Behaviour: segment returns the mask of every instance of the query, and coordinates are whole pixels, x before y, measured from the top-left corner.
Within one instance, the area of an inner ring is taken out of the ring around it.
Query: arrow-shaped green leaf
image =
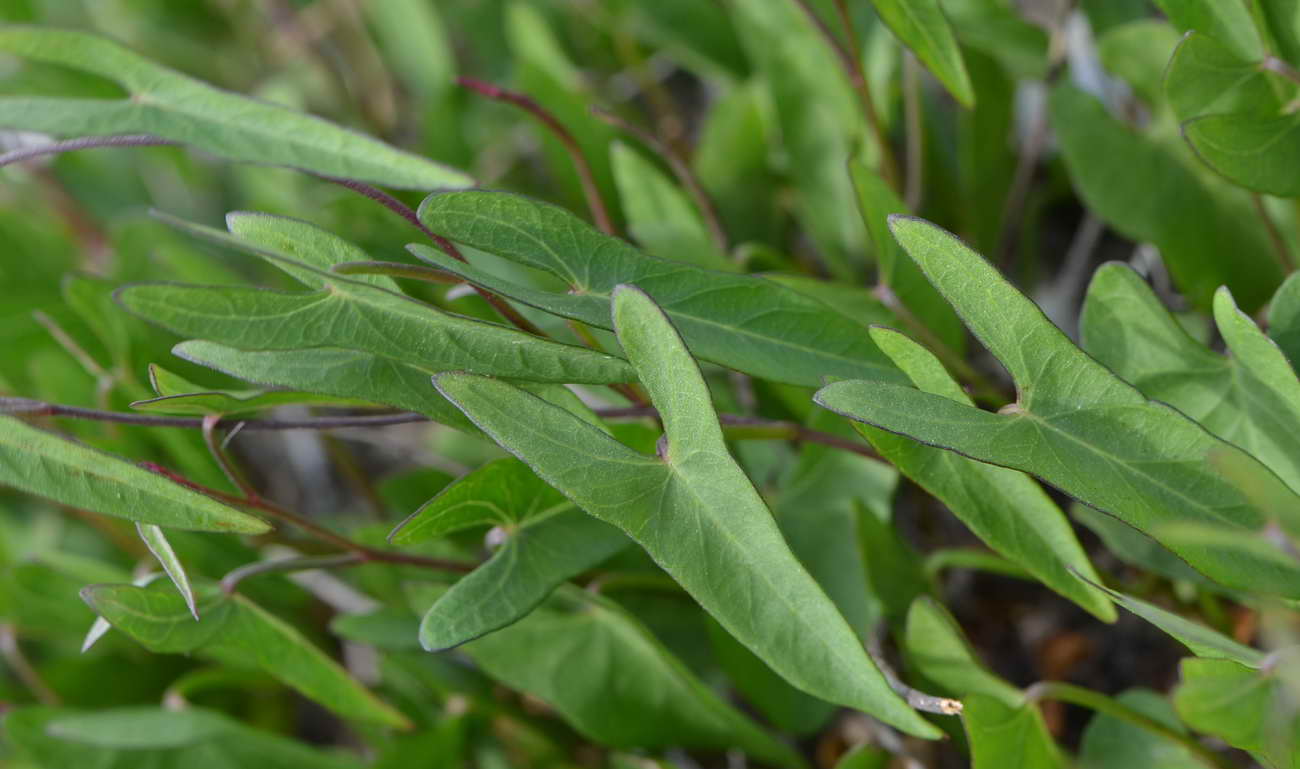
[[[1016,383],[1019,400],[996,414],[911,388],[871,381],[838,382],[820,390],[815,401],[847,417],[982,461],[1030,472],[1085,502],[1150,534],[1204,573],[1230,587],[1276,592],[1284,583],[1278,562],[1242,548],[1228,557],[1223,550],[1183,536],[1162,537],[1162,527],[1190,522],[1253,536],[1264,531],[1268,516],[1210,464],[1211,451],[1237,453],[1245,463],[1259,463],[1171,407],[1150,400],[1077,347],[988,263],[947,232],[921,220],[896,217],[890,222],[896,237],[975,334],[1006,367]],[[1300,564],[1295,564],[1286,596],[1300,596]],[[1291,494],[1279,480],[1265,469],[1263,477],[1281,494]]]
[[[587,512],[626,531],[726,629],[795,686],[829,701],[861,709],[916,735],[935,736],[938,731],[910,710],[884,679],[841,614],[791,552],[757,491],[729,454],[703,378],[680,337],[648,295],[625,285],[613,291],[613,322],[623,346],[663,420],[666,433],[660,458],[633,451],[593,426],[506,383],[468,374],[437,375],[435,385],[486,433],[533,468],[536,473]]]

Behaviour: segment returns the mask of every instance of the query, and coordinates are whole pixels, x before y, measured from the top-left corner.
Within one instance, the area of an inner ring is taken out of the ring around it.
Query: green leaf
[[[151,385],[158,397],[132,402],[131,407],[137,410],[180,415],[241,414],[265,410],[285,405],[326,406],[356,408],[373,407],[375,403],[354,398],[339,397],[307,392],[258,389],[232,390],[214,390],[194,383],[156,364],[150,364],[148,371]],[[185,345],[178,345],[176,354],[187,357],[181,350]]]
[[[1079,349],[987,262],[941,229],[917,219],[895,218],[890,223],[898,240],[955,308],[978,339],[1006,366],[1017,386],[1019,400],[996,415],[946,398],[891,384],[861,381],[833,383],[816,394],[816,402],[850,418],[973,458],[1034,474],[1095,508],[1111,514],[1159,540],[1199,570],[1229,587],[1280,591],[1291,598],[1300,594],[1300,567],[1284,570],[1275,561],[1242,551],[1229,557],[1204,543],[1162,536],[1161,527],[1176,522],[1210,524],[1225,532],[1262,533],[1267,516],[1209,463],[1212,450],[1240,454],[1242,463],[1256,462],[1167,405],[1150,400]],[[1279,479],[1265,472],[1277,494],[1289,494]]]
[[[962,352],[966,345],[965,330],[955,312],[899,247],[888,227],[889,215],[910,213],[904,203],[881,176],[857,157],[849,162],[849,170],[857,195],[859,209],[875,249],[879,283],[926,329],[952,350]]]
[[[1052,739],[1035,704],[1012,704],[985,694],[971,694],[963,703],[962,720],[966,725],[966,734],[971,743],[971,769],[1000,769],[1006,766],[1017,766],[1022,769],[1052,769],[1065,768],[1066,760]]]
[[[1239,58],[1260,59],[1264,53],[1264,45],[1246,4],[1216,0],[1154,0],[1171,22],[1182,31],[1196,31],[1216,40],[1229,49]]]
[[[1020,472],[975,461],[892,433],[855,423],[856,427],[882,455],[903,473],[942,502],[988,546],[1022,567],[1045,584],[1105,621],[1113,621],[1115,614],[1110,602],[1077,575],[1100,581],[1064,514],[1035,481]],[[969,407],[974,404],[935,356],[899,332],[878,327],[871,329],[872,338],[912,380],[919,391],[935,394]]]
[[[779,729],[797,736],[809,735],[824,727],[837,711],[837,707],[794,688],[713,620],[707,624],[713,653],[729,680],[746,702],[753,706],[765,719]]]
[[[484,525],[515,527],[530,520],[550,516],[573,507],[571,503],[560,493],[538,478],[527,465],[514,458],[504,458],[486,464],[450,484],[396,527],[389,537],[389,541],[398,545],[414,544],[442,537],[457,531]]]
[[[715,247],[700,213],[677,185],[652,163],[622,142],[615,142],[611,148],[611,164],[628,224],[628,229],[634,240],[647,252],[666,259],[693,264],[704,268],[730,272],[736,272],[736,265]]]
[[[760,761],[786,766],[803,766],[803,761],[788,747],[761,731],[755,724],[718,698],[638,622],[610,601],[575,588],[564,588],[526,619],[463,647],[466,653],[490,675],[513,689],[527,692],[554,706],[579,732],[605,745],[617,748],[677,746],[720,749],[739,748]]]
[[[259,534],[269,531],[271,527],[258,518],[224,504],[123,459],[35,428],[13,417],[0,415],[0,483],[77,508],[124,518],[138,522],[188,530]]]
[[[1163,305],[1141,277],[1127,266],[1113,262],[1097,270],[1089,287],[1081,319],[1082,348],[1152,400],[1168,403],[1224,440],[1236,444],[1264,463],[1293,489],[1300,489],[1300,383],[1280,350],[1236,306],[1226,288],[1216,292],[1213,307],[1216,322],[1231,354],[1225,357],[1194,340]]]
[[[1014,765],[1020,769],[1058,769],[1066,766],[1065,759],[1049,734],[1036,706],[1028,703],[1013,705],[995,697],[976,693],[964,699],[963,719],[971,747],[972,769],[1000,769]]]
[[[1019,706],[1024,700],[1019,690],[991,672],[978,658],[964,636],[956,621],[942,605],[929,596],[921,596],[913,602],[907,614],[905,630],[902,642],[910,664],[923,677],[949,694],[964,699],[971,695],[978,694],[997,699],[1010,706]]]
[[[1079,769],[1110,769],[1114,767],[1143,767],[1147,769],[1192,769],[1208,765],[1182,745],[1163,736],[1105,713],[1098,713],[1090,721],[1084,732],[1080,748]],[[1132,689],[1122,693],[1115,698],[1119,703],[1159,722],[1179,733],[1185,732],[1171,704],[1162,694],[1146,689]]]
[[[1294,369],[1300,362],[1300,273],[1294,273],[1289,276],[1276,293],[1268,308],[1268,334],[1284,353]]]
[[[113,80],[129,92],[126,99],[97,99],[0,97],[0,126],[67,136],[131,134],[150,134],[236,161],[289,166],[328,176],[352,178],[388,186],[424,190],[468,186],[473,181],[462,173],[312,116],[222,90],[156,64],[107,38],[70,30],[9,25],[0,31],[0,50],[31,60],[72,68]]]
[[[320,274],[339,264],[368,261],[373,258],[359,247],[332,233],[304,221],[254,212],[236,212],[227,213],[225,221],[231,236],[252,246],[233,243],[222,235],[218,242],[255,253],[267,252],[284,258],[266,260],[310,288],[325,289],[332,283]],[[392,278],[380,275],[358,275],[350,279],[401,294],[399,286]],[[212,230],[199,230],[184,222],[172,221],[175,226],[189,230],[202,237],[214,237]],[[307,265],[310,269],[301,269],[298,265]]]
[[[1210,628],[1138,598],[1098,585],[1099,589],[1104,591],[1118,604],[1151,623],[1176,639],[1199,657],[1226,659],[1257,669],[1265,658],[1264,653],[1239,643]]]
[[[536,608],[557,585],[598,565],[628,544],[626,537],[615,528],[575,509],[572,502],[537,477],[524,463],[512,457],[490,462],[448,486],[396,528],[389,540],[395,544],[412,544],[440,537],[469,528],[494,525],[504,538],[490,559],[454,585],[436,601],[423,618],[419,633],[420,643],[428,650],[447,650],[512,623]]]
[[[553,313],[604,328],[611,327],[607,306],[612,289],[619,283],[636,284],[658,301],[699,357],[758,376],[794,384],[817,385],[824,376],[850,376],[899,381],[899,376],[856,324],[814,299],[758,277],[720,273],[643,254],[619,239],[602,234],[563,209],[512,194],[477,190],[429,196],[420,207],[420,219],[428,226],[454,240],[558,276],[571,286],[568,294],[531,291],[491,277],[430,249],[411,248],[418,256],[477,284]]]
[[[426,650],[435,651],[450,649],[514,623],[532,611],[556,588],[568,580],[590,570],[625,548],[630,543],[621,531],[576,509],[566,502],[567,510],[531,520],[508,532],[506,540],[487,561],[456,583],[431,606],[420,624],[419,641]]]
[[[1051,119],[1074,185],[1089,208],[1124,236],[1156,245],[1180,290],[1202,309],[1209,309],[1214,290],[1227,284],[1245,308],[1252,313],[1264,303],[1283,277],[1265,234],[1242,191],[1212,186],[1198,177],[1182,156],[1187,152],[1179,143],[1162,143],[1131,130],[1109,115],[1099,101],[1073,86],[1061,85],[1052,90],[1050,102]],[[1223,259],[1225,252],[1235,255],[1232,260]]]
[[[1109,30],[1097,39],[1098,55],[1103,68],[1128,83],[1140,99],[1158,116],[1164,104],[1164,80],[1172,57],[1182,41],[1182,35],[1165,20],[1150,18],[1143,18],[1125,23]]]
[[[1266,119],[1247,114],[1218,114],[1199,117],[1184,123],[1183,135],[1204,162],[1229,180],[1255,191],[1287,198],[1300,197],[1300,178],[1288,171],[1300,165],[1300,115],[1288,114]]]
[[[135,529],[151,553],[158,560],[164,571],[180,593],[195,620],[199,619],[193,590],[183,565],[168,541],[163,530],[157,525],[137,523]]]
[[[192,340],[175,345],[172,352],[181,358],[257,384],[308,390],[344,400],[359,396],[372,403],[379,403],[423,414],[434,421],[468,432],[477,432],[472,423],[428,386],[429,373],[399,360],[354,350],[323,348],[293,350],[245,351],[201,340]]]
[[[440,391],[469,415],[484,432],[531,466],[536,473],[592,515],[623,528],[727,630],[796,687],[829,701],[862,709],[913,734],[933,737],[937,731],[911,711],[886,683],[848,624],[790,551],[761,498],[728,453],[705,384],[680,337],[646,294],[628,286],[614,291],[614,326],[665,425],[662,457],[643,456],[561,410],[545,404],[504,382],[463,374],[442,374],[435,381]],[[817,633],[789,636],[793,627],[816,628]]]
[[[1165,92],[1177,118],[1182,121],[1205,114],[1253,112],[1263,117],[1280,106],[1276,89],[1277,81],[1261,68],[1259,61],[1239,58],[1228,48],[1210,36],[1194,32],[1187,35],[1176,48],[1165,73]]]
[[[1280,652],[1263,668],[1253,669],[1222,659],[1184,659],[1181,664],[1182,681],[1174,693],[1174,705],[1182,719],[1193,729],[1220,737],[1232,746],[1253,752],[1268,766],[1290,769],[1300,757],[1300,717],[1297,710],[1297,693],[1294,687],[1300,659],[1293,648],[1288,652]]]
[[[975,107],[975,94],[959,48],[948,21],[938,0],[871,0],[877,12],[891,30],[920,60],[961,104],[969,109]]]
[[[195,622],[181,597],[169,586],[157,582],[145,588],[126,585],[91,585],[82,591],[83,600],[117,629],[129,635],[151,651],[162,653],[199,653],[236,666],[258,668],[346,718],[391,727],[408,727],[409,723],[405,716],[374,696],[292,626],[270,614],[239,594],[225,595],[214,585],[200,585],[196,596],[201,619]]]
[[[19,756],[40,767],[93,767],[97,769],[197,769],[201,767],[256,766],[268,769],[361,769],[361,762],[342,754],[317,751],[289,738],[248,727],[221,713],[193,707],[175,711],[146,706],[134,706],[89,712],[42,707],[23,707],[8,712],[5,719],[6,739]]]
[[[322,283],[321,289],[309,292],[284,292],[242,287],[215,287],[163,284],[139,284],[118,290],[118,301],[131,312],[182,335],[198,338],[245,350],[293,350],[324,347],[365,353],[429,373],[456,369],[539,381],[601,384],[628,380],[631,372],[625,362],[613,356],[535,337],[517,330],[454,315],[367,282],[345,278],[304,264],[291,256],[196,225],[186,225],[189,230],[220,243],[248,251]]]

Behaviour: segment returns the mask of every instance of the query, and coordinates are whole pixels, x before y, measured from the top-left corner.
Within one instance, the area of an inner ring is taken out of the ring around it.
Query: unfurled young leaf
[[[468,528],[493,526],[500,540],[491,558],[439,596],[423,618],[418,636],[427,650],[447,650],[512,623],[529,613],[563,582],[598,565],[629,544],[625,536],[615,528],[576,509],[568,499],[537,477],[525,464],[511,457],[492,462],[451,484],[395,529],[389,540],[396,544],[410,544],[437,538]]]
[[[1269,516],[1211,466],[1211,451],[1241,454],[1243,463],[1254,461],[1175,409],[1149,399],[1079,349],[989,264],[946,232],[917,219],[894,218],[890,221],[896,237],[976,335],[1008,369],[1017,385],[1018,401],[996,414],[913,389],[879,382],[838,382],[818,391],[816,402],[853,419],[982,461],[1026,471],[1153,536],[1205,574],[1228,586],[1300,597],[1300,562],[1287,567],[1279,550],[1278,560],[1241,548],[1228,554],[1209,543],[1161,533],[1164,526],[1192,523],[1251,536],[1263,536]],[[1282,496],[1289,493],[1279,479],[1266,473],[1264,477]]]
[[[188,530],[259,534],[271,528],[259,518],[231,507],[151,471],[117,457],[31,426],[13,417],[0,415],[0,485],[10,486],[72,507],[124,518],[137,522]]]
[[[573,588],[563,588],[526,619],[466,646],[464,651],[491,676],[513,688],[528,692],[555,707],[577,730],[609,746],[625,748],[678,746],[742,750],[757,760],[787,767],[806,766],[793,750],[759,729],[754,723],[717,697],[644,627],[610,600]]]
[[[83,600],[116,628],[153,651],[163,653],[199,653],[231,665],[258,668],[346,718],[391,727],[408,727],[408,718],[373,695],[295,629],[238,594],[226,595],[213,585],[200,585],[196,591],[199,620],[195,622],[184,599],[169,585],[156,582],[146,588],[127,585],[93,585],[82,591]]]
[[[162,528],[151,524],[143,524],[136,522],[136,530],[139,535],[184,599],[187,606],[195,619],[199,619],[193,590],[183,565],[166,537]]]
[[[749,373],[793,384],[815,385],[825,376],[860,377],[898,381],[900,376],[864,334],[861,326],[814,299],[759,277],[721,273],[645,255],[621,240],[602,234],[563,209],[512,194],[478,190],[429,196],[420,207],[420,217],[428,227],[454,240],[558,276],[570,286],[569,293],[552,293],[522,288],[426,248],[412,247],[417,255],[486,288],[547,311],[609,329],[608,305],[613,288],[620,283],[635,284],[651,296],[679,329],[695,356]]]
[[[877,12],[890,29],[925,65],[964,107],[974,107],[976,97],[959,48],[939,0],[871,0]]]
[[[0,50],[26,59],[81,70],[115,81],[129,93],[126,99],[47,98],[10,96],[0,99],[0,126],[67,136],[145,134],[180,143],[236,161],[287,166],[329,176],[352,178],[389,186],[425,190],[466,186],[472,182],[466,175],[310,115],[224,91],[157,64],[108,39],[78,31],[8,24],[0,33]]]
[[[855,426],[889,462],[941,501],[990,547],[1026,569],[1037,578],[1107,622],[1116,616],[1107,599],[1076,575],[1095,581],[1099,579],[1063,513],[1034,480],[1014,470],[986,464],[857,422]],[[900,333],[880,327],[871,329],[872,338],[910,378],[920,391],[941,396],[971,407],[973,403],[932,354]]]
[[[624,529],[727,630],[796,687],[829,701],[856,707],[914,734],[934,737],[936,730],[921,719],[892,691],[836,608],[790,552],[761,498],[728,453],[702,377],[680,337],[648,295],[630,286],[613,291],[613,322],[623,346],[665,423],[661,457],[638,454],[590,425],[503,382],[465,374],[444,374],[435,379],[438,389],[496,441],[529,464],[537,474],[590,514]],[[815,632],[790,635],[792,628],[816,628]]]

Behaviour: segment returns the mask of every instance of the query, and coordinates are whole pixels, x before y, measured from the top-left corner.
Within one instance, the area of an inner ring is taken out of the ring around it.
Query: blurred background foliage
[[[562,144],[523,112],[456,85],[457,75],[512,87],[547,107],[577,139],[619,230],[650,252],[734,271],[781,273],[868,322],[895,322],[891,303],[868,291],[884,261],[860,213],[849,159],[892,182],[896,206],[955,231],[1004,270],[1072,335],[1092,268],[1111,258],[1135,265],[1197,338],[1211,337],[1202,311],[1222,282],[1252,314],[1273,294],[1299,245],[1294,201],[1254,195],[1214,174],[1182,139],[1179,112],[1165,95],[1165,70],[1186,26],[1174,0],[944,0],[965,59],[974,106],[966,109],[898,43],[867,2],[850,2],[851,36],[829,0],[640,0],[0,0],[0,21],[93,30],[184,73],[236,92],[311,112],[468,172],[483,185],[525,192],[589,215],[582,187]],[[291,621],[400,707],[420,728],[396,738],[348,726],[279,685],[194,658],[153,655],[114,632],[84,655],[77,652],[94,616],[77,595],[86,583],[129,582],[149,557],[127,524],[0,491],[0,647],[8,663],[0,677],[0,703],[52,701],[87,709],[179,698],[237,715],[243,723],[345,752],[361,748],[383,766],[651,766],[650,759],[601,752],[538,701],[506,691],[477,669],[407,646],[367,652],[365,629],[328,628],[344,588],[268,576],[240,588],[266,609]],[[140,279],[292,286],[283,275],[252,258],[215,254],[150,216],[151,208],[218,227],[229,210],[253,210],[303,218],[360,244],[374,259],[401,261],[418,233],[396,216],[353,192],[292,170],[225,163],[198,152],[166,147],[81,151],[0,169],[0,394],[123,411],[151,394],[147,365],[155,362],[210,388],[240,385],[169,355],[176,338],[118,310],[112,288]],[[1176,679],[1179,646],[1129,615],[1109,629],[1038,585],[933,558],[975,540],[887,467],[809,445],[737,443],[738,456],[783,521],[811,508],[827,511],[817,524],[788,526],[795,549],[824,554],[813,570],[858,627],[933,589],[948,604],[988,664],[1018,686],[1048,677],[1075,680],[1106,692],[1141,685],[1165,692]],[[502,453],[491,445],[449,430],[424,426],[373,433],[237,435],[231,443],[268,497],[374,540],[452,478]],[[728,690],[746,680],[745,707],[797,736],[818,766],[833,766],[867,728],[783,690],[678,594],[629,586],[614,593],[704,680]],[[1105,549],[1082,528],[1096,563],[1130,588],[1248,641],[1256,618],[1180,564],[1151,559],[1132,541]],[[69,421],[59,428],[117,454],[161,464],[210,487],[231,489],[195,432]],[[117,85],[80,72],[0,56],[0,93],[118,97]],[[171,540],[192,573],[214,579],[259,556],[253,543],[175,531]],[[848,434],[841,420],[814,410],[803,391],[757,382],[762,414]],[[700,216],[660,150],[592,113],[595,107],[639,128],[688,164],[717,210],[716,223]],[[1071,750],[1122,743],[1113,732],[1083,736],[1083,714],[1049,707],[1047,725]],[[468,316],[495,317],[480,297],[459,289],[408,283],[410,293]],[[347,572],[347,582],[381,598],[401,598],[392,570],[366,565]],[[887,527],[864,554],[834,521],[851,521],[863,504]],[[866,594],[844,566],[867,558],[902,564]],[[956,351],[968,344],[955,318],[931,317],[930,329]],[[755,397],[711,371],[732,411],[751,408]],[[924,747],[932,766],[962,765],[958,743]],[[546,279],[483,253],[473,259],[524,282]],[[558,339],[575,338],[560,318],[524,312]],[[453,554],[478,553],[480,538],[461,535],[439,546]],[[1085,510],[1077,517],[1104,538],[1125,536]],[[890,149],[885,155],[863,115],[862,92]],[[884,766],[885,756],[866,750],[841,765]],[[7,131],[3,149],[27,147],[38,137]],[[857,89],[835,46],[859,69],[867,88]],[[837,278],[849,286],[817,289],[809,278]],[[724,765],[680,753],[679,765]],[[976,362],[1000,386],[996,364]]]

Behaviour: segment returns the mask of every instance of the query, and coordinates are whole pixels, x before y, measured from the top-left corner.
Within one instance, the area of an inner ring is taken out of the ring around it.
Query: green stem
[[[1049,699],[1082,706],[1129,723],[1178,743],[1213,766],[1223,769],[1235,769],[1234,765],[1190,736],[1179,732],[1164,724],[1105,695],[1086,688],[1058,681],[1044,681],[1034,684],[1025,690],[1025,700],[1030,703],[1045,699]]]

